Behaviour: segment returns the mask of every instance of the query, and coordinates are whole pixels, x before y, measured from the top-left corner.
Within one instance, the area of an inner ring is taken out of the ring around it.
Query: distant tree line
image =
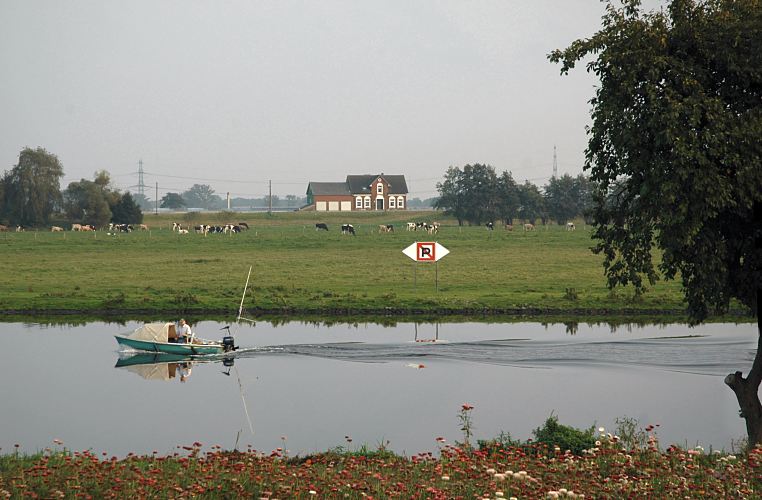
[[[175,210],[180,210],[186,208],[198,208],[206,210],[220,210],[227,209],[227,201],[219,196],[210,185],[202,184],[194,184],[192,187],[182,193],[169,192],[160,199],[160,207]],[[298,208],[306,204],[306,197],[299,197],[295,195],[287,195],[283,197],[273,195],[271,201],[269,196],[264,196],[260,198],[249,198],[237,197],[231,198],[231,209],[240,208],[262,208],[269,207],[271,202],[273,208]]]
[[[588,178],[580,174],[576,178],[567,174],[560,177],[554,177],[541,189],[527,180],[522,184],[516,183],[510,171],[505,171],[498,175],[493,166],[478,164],[461,167],[449,167],[442,182],[436,183],[440,196],[433,206],[458,219],[459,225],[502,221],[506,224],[512,224],[517,219],[534,224],[539,218],[544,224],[551,220],[563,225],[568,221],[578,217],[587,217],[592,206],[592,189]]]
[[[17,165],[5,173],[0,180],[0,222],[6,225],[20,225],[26,227],[39,227],[49,225],[53,218],[59,219],[64,217],[71,221],[100,226],[112,222],[133,224],[142,222],[143,215],[129,192],[121,193],[111,185],[109,174],[104,170],[97,172],[92,181],[83,179],[77,182],[73,182],[62,192],[59,181],[64,175],[63,167],[58,157],[39,147],[36,149],[26,148],[21,151]]]

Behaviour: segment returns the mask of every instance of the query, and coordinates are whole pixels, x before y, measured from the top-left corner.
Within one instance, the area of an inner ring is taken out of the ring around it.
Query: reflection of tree
[[[572,335],[576,335],[578,331],[579,326],[579,322],[567,322],[565,323],[564,324],[566,329],[566,333]]]

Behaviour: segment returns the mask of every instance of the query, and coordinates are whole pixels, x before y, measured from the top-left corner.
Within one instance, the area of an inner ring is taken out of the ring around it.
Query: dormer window
[[[380,181],[377,185],[377,194],[382,195],[383,193],[383,185]]]

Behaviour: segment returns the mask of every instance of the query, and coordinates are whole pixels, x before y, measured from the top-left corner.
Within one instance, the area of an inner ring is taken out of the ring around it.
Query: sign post
[[[417,280],[416,271],[418,262],[435,262],[435,287],[438,292],[438,261],[449,253],[449,250],[437,242],[415,242],[402,251],[406,255],[415,261],[414,274],[414,290],[417,284]]]

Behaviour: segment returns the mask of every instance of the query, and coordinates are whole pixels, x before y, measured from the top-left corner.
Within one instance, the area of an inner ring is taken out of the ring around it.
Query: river
[[[463,403],[471,404],[475,439],[489,439],[503,431],[524,440],[552,413],[564,424],[582,428],[603,426],[613,431],[616,417],[636,418],[642,426],[659,423],[657,434],[663,447],[671,443],[729,450],[746,431],[732,391],[722,383],[724,376],[737,370],[749,372],[758,335],[754,324],[707,324],[693,328],[680,324],[638,326],[576,325],[528,323],[358,324],[313,324],[290,322],[280,325],[261,322],[231,327],[241,348],[233,358],[212,357],[205,362],[121,366],[135,361],[130,352],[120,352],[112,335],[134,330],[139,324],[92,323],[72,326],[29,323],[0,323],[0,449],[0,454],[13,452],[16,445],[26,454],[55,447],[124,456],[131,452],[169,454],[193,443],[266,452],[282,447],[293,457],[340,446],[353,451],[364,444],[373,449],[382,444],[401,454],[437,450],[439,436],[452,443],[462,438],[458,414]],[[201,337],[220,338],[224,324],[202,321],[193,327]]]

